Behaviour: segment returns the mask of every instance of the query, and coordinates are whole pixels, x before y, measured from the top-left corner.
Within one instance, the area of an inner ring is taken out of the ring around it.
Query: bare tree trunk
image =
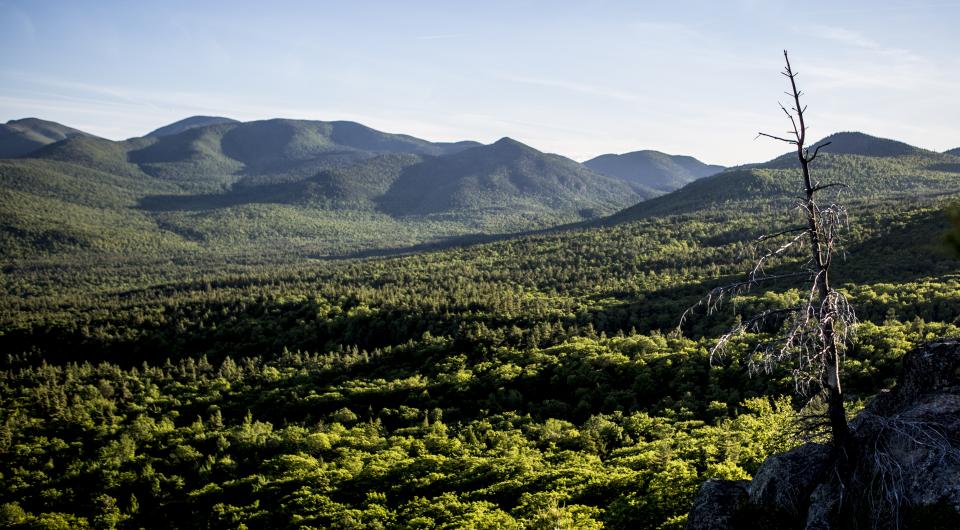
[[[786,66],[783,75],[790,80],[792,107],[780,105],[793,127],[786,137],[759,132],[759,135],[787,143],[795,147],[802,172],[802,193],[798,206],[803,209],[806,223],[760,237],[757,242],[774,241],[786,237],[786,241],[765,249],[746,280],[715,288],[695,305],[706,304],[708,313],[715,310],[724,298],[736,296],[761,284],[801,277],[810,279],[806,299],[793,307],[768,309],[738,323],[719,339],[711,351],[711,356],[720,354],[733,337],[749,331],[758,332],[767,322],[779,322],[780,335],[759,345],[747,362],[751,371],[762,369],[769,372],[783,362],[791,362],[798,392],[805,395],[813,385],[825,398],[827,407],[825,425],[829,425],[838,459],[844,460],[850,448],[850,434],[847,422],[841,383],[841,366],[843,355],[857,325],[856,315],[844,295],[831,287],[829,272],[834,251],[840,243],[837,232],[845,223],[846,211],[841,204],[829,203],[824,207],[818,203],[817,192],[836,186],[844,186],[841,182],[822,184],[811,177],[810,165],[829,142],[817,145],[812,151],[806,147],[805,109],[800,102],[802,92],[797,88],[796,75],[790,64],[788,54],[784,51]],[[783,258],[793,248],[798,248],[807,242],[811,243],[810,259],[799,272],[768,274],[763,269],[773,260]]]
[[[845,296],[831,286],[829,273],[834,252],[843,245],[838,233],[846,226],[846,208],[832,201],[818,202],[818,192],[837,186],[844,187],[842,182],[822,183],[811,176],[810,165],[829,142],[818,144],[812,150],[806,147],[805,107],[801,103],[802,92],[798,88],[786,49],[784,55],[786,65],[783,74],[790,82],[792,106],[779,105],[793,127],[786,135],[757,134],[795,146],[801,168],[803,193],[798,198],[797,205],[805,216],[797,225],[757,238],[757,248],[761,253],[745,280],[717,287],[685,312],[680,324],[695,307],[706,305],[708,314],[719,308],[724,299],[739,296],[755,287],[803,277],[806,294],[796,305],[766,309],[746,319],[740,318],[729,331],[721,336],[711,350],[711,360],[721,355],[734,338],[747,333],[758,333],[759,342],[752,352],[744,356],[751,373],[763,370],[769,374],[785,363],[789,364],[798,393],[806,397],[822,397],[826,402],[826,415],[818,405],[815,414],[807,416],[802,426],[809,438],[816,439],[826,434],[827,427],[832,439],[831,465],[825,467],[816,481],[820,484],[836,482],[841,489],[840,504],[855,472],[858,449],[847,422],[841,378],[841,366],[845,351],[853,340],[858,322],[854,311]],[[766,266],[793,262],[799,249],[809,241],[810,247],[809,258],[793,272],[766,273]],[[771,323],[778,331],[771,337],[763,337],[769,332]]]
[[[815,287],[819,296],[820,314],[816,317],[827,320],[821,322],[824,342],[824,368],[822,385],[827,393],[827,412],[835,447],[843,447],[847,442],[849,434],[843,398],[840,371],[840,358],[834,332],[833,311],[828,310],[831,304],[830,299],[829,269],[832,256],[829,248],[824,249],[824,233],[815,196],[816,192],[822,189],[814,185],[811,179],[809,168],[810,161],[816,156],[808,157],[805,151],[805,141],[806,127],[804,119],[804,109],[800,102],[800,92],[797,88],[795,79],[796,75],[791,68],[787,52],[784,51],[786,66],[786,75],[790,80],[797,118],[795,126],[797,152],[802,171],[805,195],[805,207],[807,216],[812,257],[815,270]]]

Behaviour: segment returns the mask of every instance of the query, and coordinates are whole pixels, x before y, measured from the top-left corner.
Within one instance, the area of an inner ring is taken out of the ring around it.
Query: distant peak
[[[0,158],[12,158],[26,155],[46,146],[72,137],[91,136],[87,133],[55,122],[32,117],[18,119],[12,119],[4,124],[0,124]]]
[[[49,121],[34,117],[27,117],[25,118],[8,120],[6,123],[8,125],[18,124],[41,123],[55,123]]]
[[[157,129],[147,134],[146,136],[165,136],[177,134],[190,129],[207,126],[225,124],[239,123],[238,121],[230,118],[215,116],[206,116],[199,115],[186,118]]]
[[[196,115],[178,121],[173,124],[208,123],[237,123],[237,120],[225,117],[215,116]]]
[[[59,123],[34,117],[25,117],[27,118],[16,119],[12,119],[6,122],[6,125],[11,126],[40,127],[53,127],[74,130],[76,130]]]
[[[499,148],[510,148],[515,149],[534,150],[531,147],[516,140],[509,137],[503,137],[490,145]]]
[[[648,155],[657,155],[672,156],[674,155],[669,155],[660,151],[649,149],[643,149],[624,153],[618,156]]]
[[[358,122],[349,120],[335,120],[329,123],[336,125],[351,127],[361,127],[367,129],[371,128]]]
[[[881,140],[881,138],[857,131],[841,131],[829,135],[816,143],[822,143],[828,141],[833,141],[837,140],[842,141],[854,140],[859,141],[868,141]]]
[[[833,133],[812,145],[818,146],[828,142],[832,144],[824,148],[823,152],[838,154],[848,154],[877,157],[909,155],[919,153],[924,150],[899,141],[872,136],[863,132],[851,131]]]

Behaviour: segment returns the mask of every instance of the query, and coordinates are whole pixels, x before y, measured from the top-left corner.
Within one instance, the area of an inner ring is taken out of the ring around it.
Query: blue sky
[[[355,120],[384,131],[407,133],[433,140],[475,139],[486,143],[507,135],[540,149],[582,160],[602,153],[649,149],[696,156],[710,163],[736,164],[767,159],[784,151],[782,144],[755,138],[757,131],[782,132],[787,125],[776,101],[783,100],[782,49],[789,49],[809,106],[810,135],[818,138],[839,130],[858,130],[938,150],[960,146],[959,1],[789,2],[746,0],[724,2],[514,1],[455,2],[329,1],[198,2],[0,0],[0,121],[32,116],[53,120],[113,139],[139,136],[161,125],[195,114],[223,115],[243,120],[277,117]]]

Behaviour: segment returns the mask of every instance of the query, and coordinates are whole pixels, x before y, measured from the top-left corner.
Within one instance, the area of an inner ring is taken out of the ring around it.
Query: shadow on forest
[[[223,193],[215,193],[184,195],[155,195],[143,197],[138,204],[138,208],[152,212],[179,211],[199,211],[237,206],[248,204],[292,204],[298,196],[302,195],[306,184],[299,181],[294,182],[248,186],[236,186]]]
[[[956,173],[960,173],[960,163],[938,163],[926,166],[926,169],[930,170],[947,172]]]
[[[884,233],[876,235],[848,248],[843,259],[836,259],[831,271],[835,286],[850,283],[862,284],[914,282],[928,277],[959,272],[960,263],[946,248],[942,241],[942,235],[948,228],[948,221],[941,211],[926,212],[903,225],[891,227]],[[747,270],[743,275],[707,279],[698,284],[667,288],[645,294],[642,300],[628,300],[594,311],[577,321],[581,324],[592,323],[596,330],[611,334],[621,331],[626,333],[633,329],[641,333],[648,333],[653,330],[670,331],[678,327],[683,313],[708,294],[711,289],[745,279]],[[696,307],[682,327],[684,334],[691,337],[714,337],[728,330],[736,312],[729,303],[726,308],[708,316],[704,307]],[[802,280],[774,284],[753,290],[755,294],[768,290],[779,290],[803,285]],[[748,235],[741,230],[709,238],[715,244],[729,243],[731,237]],[[860,318],[882,322],[886,314],[860,314]],[[793,270],[789,266],[767,271],[774,275]]]
[[[383,257],[392,257],[427,252],[438,251],[458,247],[467,247],[500,241],[516,237],[536,234],[543,231],[522,232],[499,234],[473,234],[458,236],[449,236],[436,239],[436,240],[409,246],[393,248],[377,248],[340,254],[319,254],[309,255],[307,258],[337,261]]]
[[[52,322],[29,328],[8,330],[0,338],[0,349],[7,352],[42,351],[49,362],[71,362],[79,359],[106,360],[129,366],[170,356],[177,358],[206,354],[213,359],[259,355],[271,357],[286,349],[319,352],[330,351],[346,344],[370,351],[418,340],[427,332],[437,337],[451,337],[459,351],[474,352],[503,343],[503,331],[513,326],[528,332],[539,323],[562,327],[559,337],[603,332],[608,335],[635,330],[643,334],[658,330],[666,333],[676,328],[684,312],[715,287],[738,278],[709,278],[698,284],[669,287],[636,296],[632,293],[602,293],[616,301],[599,308],[565,316],[540,318],[522,314],[507,317],[485,306],[465,312],[453,306],[428,311],[417,304],[407,307],[374,306],[373,311],[351,314],[348,302],[334,318],[324,316],[324,309],[314,301],[286,302],[265,298],[237,300],[203,296],[167,307],[159,302],[179,292],[275,284],[282,279],[235,279],[221,282],[169,284],[110,295],[124,306],[140,302],[163,309],[164,319],[144,321],[134,326],[118,321],[116,315],[103,316],[79,326],[73,322]],[[947,229],[947,220],[941,212],[930,210],[850,247],[846,260],[836,260],[833,272],[834,284],[857,284],[906,282],[958,271],[958,261],[942,247],[939,235]],[[726,330],[735,313],[727,309],[708,316],[701,310],[683,326],[684,335],[692,337],[714,336]],[[471,336],[468,328],[482,324],[492,338]],[[485,236],[460,245],[504,239],[511,236]],[[861,314],[861,319],[883,319],[885,315]],[[723,240],[736,237],[737,233],[722,234]],[[420,250],[439,247],[419,246]]]

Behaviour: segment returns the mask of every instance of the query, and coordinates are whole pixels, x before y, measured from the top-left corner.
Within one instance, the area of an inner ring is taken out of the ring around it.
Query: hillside
[[[820,152],[811,169],[814,178],[821,183],[842,182],[841,194],[847,201],[900,197],[904,198],[954,192],[960,189],[960,166],[956,157],[917,148],[901,142],[873,137],[862,133],[836,133],[813,144],[832,143]],[[618,223],[656,215],[685,214],[706,210],[733,209],[756,211],[788,203],[802,192],[795,153],[787,153],[768,162],[731,168],[719,173],[696,181],[670,194],[635,205],[603,221],[607,223]]]
[[[952,149],[951,149],[944,152],[944,154],[946,154],[960,157],[960,147]]]
[[[472,142],[434,143],[407,135],[384,133],[353,122],[327,122],[281,119],[240,123],[225,123],[192,127],[175,134],[125,141],[130,158],[142,171],[158,178],[177,181],[188,190],[207,191],[222,191],[224,186],[269,184],[307,179],[326,169],[351,165],[380,154],[401,153],[436,156],[456,152],[479,144]]]
[[[0,161],[0,247],[4,254],[0,306],[0,456],[12,472],[0,474],[0,525],[16,528],[102,526],[200,528],[380,527],[681,529],[698,487],[709,478],[742,481],[758,475],[766,457],[792,448],[797,406],[789,371],[749,375],[738,362],[717,361],[707,351],[732,322],[759,311],[792,306],[804,287],[788,281],[745,294],[719,312],[680,316],[714,286],[738,278],[754,264],[749,242],[786,221],[797,172],[789,156],[724,171],[585,227],[581,225],[394,257],[322,259],[385,249],[424,249],[424,245],[584,218],[641,198],[629,184],[507,138],[486,146],[437,144],[326,123],[275,121],[195,127],[173,135],[116,142],[75,136],[41,148],[34,157]],[[892,386],[903,353],[932,337],[959,335],[960,265],[941,243],[948,221],[943,211],[958,199],[957,157],[847,135],[816,163],[817,176],[845,179],[852,228],[830,277],[849,298],[862,322],[844,365],[844,385],[852,404]],[[735,351],[753,352],[765,335],[748,334],[734,343]],[[796,267],[807,257],[788,253],[770,267]]]
[[[877,157],[893,157],[913,155],[922,155],[930,152],[899,141],[871,136],[860,132],[840,132],[831,135],[815,143],[814,146],[828,142],[832,144],[827,148],[830,153]]]
[[[453,211],[485,212],[493,210],[505,213],[521,211],[530,216],[547,215],[563,212],[567,218],[590,217],[615,210],[618,205],[630,204],[645,197],[634,192],[621,181],[597,174],[569,159],[557,155],[545,154],[510,138],[504,138],[490,145],[472,148],[450,156],[429,159],[404,171],[379,201],[383,211],[400,216],[436,214]]]
[[[546,154],[509,139],[491,145],[474,147],[442,157],[407,153],[380,154],[348,165],[314,166],[320,172],[306,179],[267,183],[247,178],[223,193],[144,196],[139,203],[171,229],[185,234],[225,215],[255,210],[259,221],[275,219],[270,234],[281,237],[287,231],[306,244],[311,231],[303,228],[317,222],[290,224],[290,215],[300,218],[305,213],[316,218],[367,220],[350,228],[336,222],[336,230],[352,232],[369,229],[378,233],[390,226],[391,243],[413,244],[419,242],[403,235],[415,231],[428,242],[430,232],[446,237],[519,231],[577,221],[611,213],[642,198],[626,184],[594,173],[567,158]],[[326,228],[315,226],[315,237],[325,237]],[[214,231],[225,238],[223,224]]]
[[[145,135],[145,136],[150,137],[168,136],[180,133],[190,129],[213,125],[240,123],[232,118],[209,116],[192,116],[167,125],[159,128]]]
[[[244,123],[206,118],[189,118],[144,137],[117,142],[90,136],[72,136],[35,150],[29,157],[3,162],[5,198],[0,205],[0,230],[6,243],[5,256],[22,258],[60,252],[135,253],[155,251],[193,253],[203,249],[219,254],[254,256],[283,255],[331,255],[405,247],[462,237],[537,229],[608,214],[644,198],[621,181],[599,175],[570,160],[506,140],[487,147],[474,142],[436,143],[406,135],[385,133],[353,122],[327,122],[280,119]]]
[[[65,139],[74,136],[89,136],[82,131],[65,126],[58,123],[34,118],[26,118],[18,120],[11,120],[4,124],[0,124],[0,159],[20,157],[31,153],[42,147]]]
[[[596,157],[583,163],[587,167],[599,173],[627,181],[638,190],[655,190],[662,193],[670,192],[698,179],[722,171],[725,167],[706,164],[690,156],[669,155],[658,151],[646,150],[622,154],[607,154]]]
[[[11,471],[0,476],[0,517],[7,526],[83,528],[88,521],[122,520],[121,527],[224,528],[377,527],[680,529],[700,483],[710,478],[742,480],[757,476],[765,457],[791,449],[797,414],[789,371],[750,375],[737,363],[712,360],[707,351],[734,318],[762,309],[790,306],[802,294],[791,283],[748,294],[714,315],[696,314],[678,331],[679,315],[713,286],[739,276],[752,265],[747,242],[783,220],[780,214],[744,215],[733,205],[719,216],[693,212],[685,218],[653,217],[607,227],[557,231],[392,258],[278,262],[224,260],[218,255],[144,254],[123,259],[97,259],[60,255],[37,262],[8,263],[0,277],[0,434],[0,456]],[[959,335],[960,272],[956,258],[942,251],[943,208],[953,197],[871,202],[854,208],[845,261],[838,261],[831,275],[852,301],[862,323],[844,368],[846,392],[853,403],[892,386],[903,353],[929,338]],[[383,179],[340,193],[344,198],[382,191]],[[763,336],[747,335],[735,351],[752,352]],[[332,174],[316,183],[336,188],[353,179]]]
[[[263,184],[245,182],[221,193],[195,194],[148,195],[140,199],[139,207],[151,211],[202,211],[247,204],[310,205],[320,205],[327,209],[346,210],[375,211],[378,207],[377,200],[385,194],[407,168],[422,163],[426,157],[407,153],[392,153],[379,155],[351,164],[322,169],[314,176],[301,180]]]
[[[617,176],[602,175],[561,156],[546,154],[508,138],[487,146],[473,142],[435,143],[405,135],[388,134],[351,122],[321,122],[279,119],[244,123],[195,124],[180,131],[117,142],[80,134],[43,146],[26,157],[2,162],[0,188],[6,193],[0,204],[0,228],[6,257],[22,259],[58,253],[127,254],[149,252],[257,256],[345,255],[459,240],[464,237],[520,232],[594,219],[627,208],[594,224],[610,224],[657,215],[685,214],[722,209],[759,211],[788,201],[798,190],[793,156],[789,153],[765,163],[734,168],[695,180],[673,193],[648,200],[662,193]],[[832,142],[815,164],[815,176],[826,181],[843,179],[845,196],[854,199],[902,197],[949,192],[957,188],[960,158],[858,133],[838,133],[822,140]],[[605,159],[616,165],[638,160],[660,161],[689,178],[712,169],[690,158],[642,152]]]

